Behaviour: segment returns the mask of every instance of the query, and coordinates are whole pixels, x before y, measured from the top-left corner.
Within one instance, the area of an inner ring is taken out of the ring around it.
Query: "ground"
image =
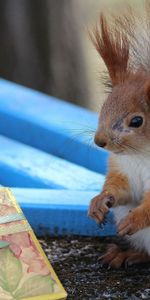
[[[68,237],[64,238],[50,238],[42,239],[41,243],[58,276],[65,288],[68,294],[68,300],[74,299],[79,300],[94,300],[98,299],[102,300],[105,299],[109,300],[114,299],[119,300],[128,299],[133,300],[150,299],[150,283],[149,279],[150,269],[150,265],[140,267],[131,267],[127,269],[109,270],[106,268],[101,268],[98,259],[103,252],[107,242],[109,241],[98,238],[80,237]]]

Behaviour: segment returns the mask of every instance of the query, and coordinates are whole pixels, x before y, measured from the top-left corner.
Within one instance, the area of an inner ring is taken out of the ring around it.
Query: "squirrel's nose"
[[[101,141],[98,142],[98,146],[100,147],[105,148],[107,144],[106,143],[106,142],[101,140]]]
[[[99,147],[105,148],[107,144],[106,141],[102,140],[99,140],[97,144]]]
[[[106,141],[107,140],[105,140],[101,138],[101,139],[96,136],[95,135],[95,139],[94,140],[96,145],[100,147],[105,148],[107,144]]]

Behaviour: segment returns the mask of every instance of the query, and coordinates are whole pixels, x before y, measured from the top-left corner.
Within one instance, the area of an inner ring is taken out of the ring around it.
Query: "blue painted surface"
[[[5,186],[18,187],[27,187],[60,189],[81,190],[95,190],[99,191],[104,181],[104,176],[96,173],[85,168],[74,164],[39,150],[15,141],[2,136],[0,136],[0,180],[1,184]]]
[[[28,220],[38,236],[42,236],[46,234],[55,235],[62,235],[77,234],[87,236],[98,236],[115,235],[116,231],[113,219],[113,215],[111,211],[107,218],[107,223],[103,230],[92,220],[87,217],[87,213],[89,204],[91,199],[96,195],[97,191],[72,191],[64,190],[24,189],[17,189],[13,188],[12,190],[15,196]]]
[[[3,186],[16,187],[12,189],[26,216],[37,235],[41,236],[45,234],[58,235],[74,234],[99,236],[114,235],[115,229],[112,212],[109,213],[107,218],[108,222],[103,231],[95,222],[87,217],[88,206],[91,199],[100,192],[104,182],[104,175],[106,171],[106,167],[108,155],[105,151],[89,146],[89,129],[95,130],[97,126],[97,114],[76,106],[43,94],[0,79],[0,135],[0,178],[0,182]]]
[[[95,113],[74,105],[54,98],[41,93],[1,79],[0,82],[0,134],[4,135],[43,150],[44,151],[66,159],[70,161],[83,166],[100,173],[105,174],[107,166],[107,159],[108,155],[105,150],[96,148],[96,146],[91,146],[93,138],[91,138],[90,130],[93,130],[93,136],[97,125],[98,119],[98,115]]]

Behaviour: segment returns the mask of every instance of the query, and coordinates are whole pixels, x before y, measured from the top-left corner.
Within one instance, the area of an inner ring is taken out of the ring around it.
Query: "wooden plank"
[[[38,236],[42,236],[47,234],[52,235],[71,235],[69,234],[88,236],[108,236],[115,235],[116,231],[113,219],[113,215],[112,212],[108,213],[107,222],[103,230],[99,228],[95,221],[91,220],[87,216],[88,207],[91,199],[96,195],[97,191],[79,191],[57,190],[33,189],[19,189],[13,188],[12,191],[24,212],[28,220],[32,227],[35,231]]]
[[[103,184],[104,180],[104,176],[96,173],[85,168],[46,153],[42,151],[7,138],[2,136],[0,136],[0,179],[0,183],[5,186],[18,187],[24,187],[47,188],[63,189],[84,190],[100,190],[100,188]]]
[[[106,172],[107,160],[108,155],[106,151],[95,146],[96,147],[91,146],[93,138],[91,138],[91,129],[94,132],[97,126],[98,117],[96,113],[92,112],[80,107],[68,103],[46,95],[42,93],[35,91],[1,79],[0,82],[0,134],[4,135],[40,149],[47,152],[63,158],[92,170],[103,174]]]

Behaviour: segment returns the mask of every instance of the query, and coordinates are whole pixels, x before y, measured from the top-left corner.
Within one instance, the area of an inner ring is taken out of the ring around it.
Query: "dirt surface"
[[[65,288],[68,293],[68,300],[74,299],[79,300],[102,299],[100,300],[107,299],[109,300],[114,299],[128,299],[133,300],[150,299],[150,265],[139,267],[136,266],[125,269],[113,270],[100,267],[99,257],[103,252],[108,241],[97,238],[77,237],[68,237],[64,238],[46,238],[45,240],[41,240],[41,243],[56,272]]]

